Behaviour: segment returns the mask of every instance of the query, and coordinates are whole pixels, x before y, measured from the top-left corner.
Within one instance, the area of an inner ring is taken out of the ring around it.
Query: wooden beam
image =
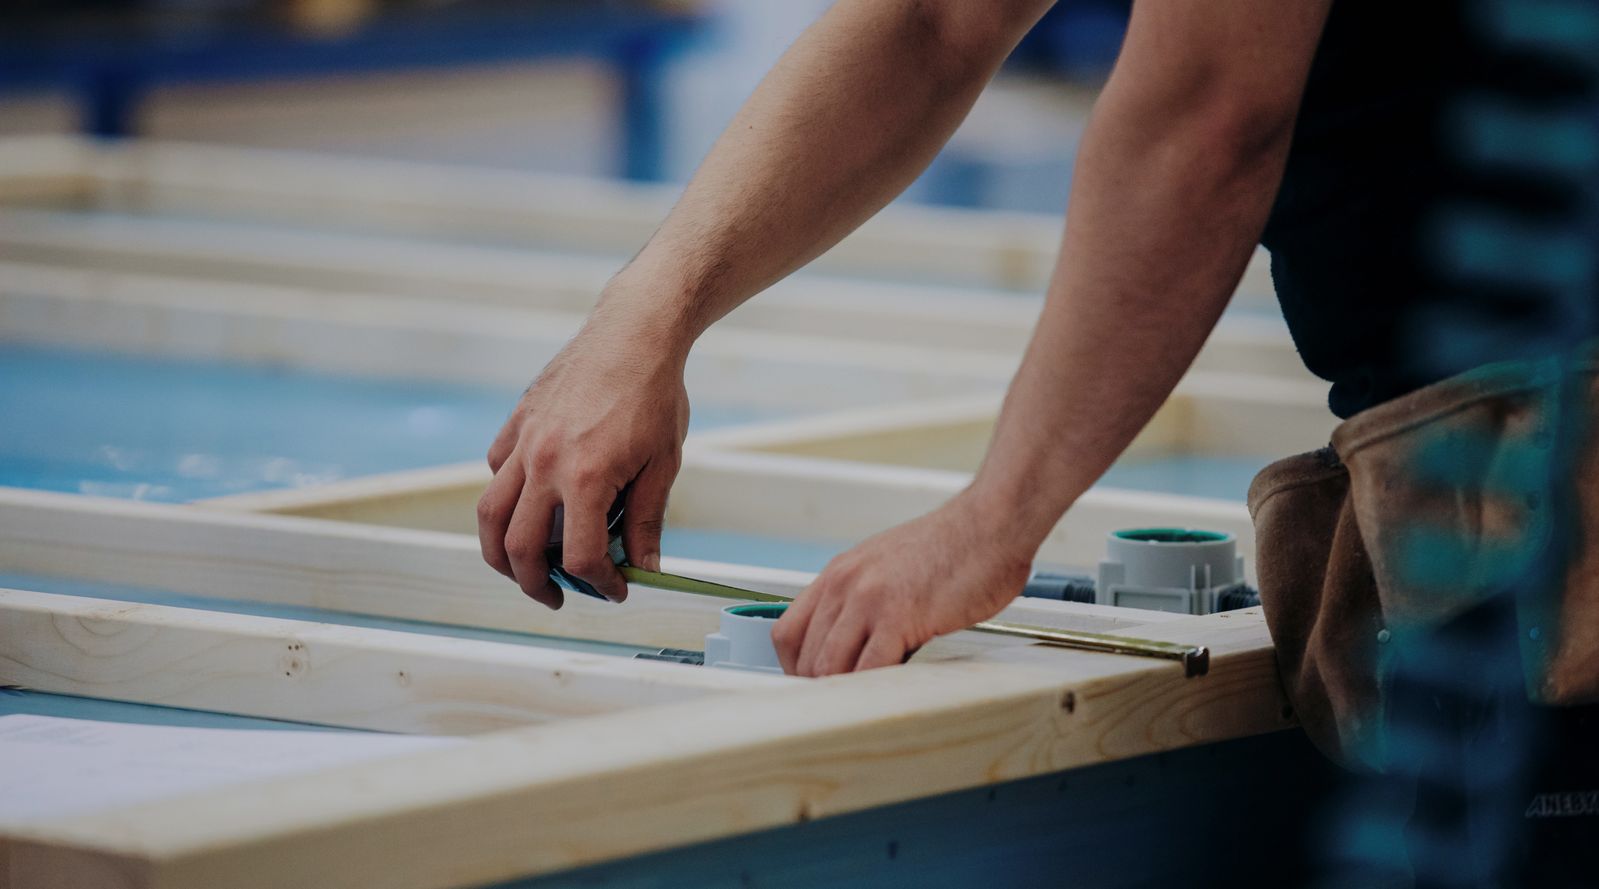
[[[63,595],[0,589],[0,685],[17,685],[48,692],[358,728],[410,733],[469,734],[743,690],[777,688],[804,680],[738,671],[698,669],[676,664],[494,642]]]
[[[719,601],[634,587],[627,608],[572,595],[557,613],[526,600],[513,584],[484,565],[474,537],[275,516],[226,514],[184,507],[0,488],[0,571],[61,576],[205,596],[321,608],[380,616],[648,646],[698,648],[716,625]],[[675,561],[674,567],[696,570],[715,566]]]
[[[278,489],[221,496],[192,502],[196,508],[292,516],[457,534],[476,533],[476,504],[492,476],[485,462],[474,461],[345,479],[307,487]],[[683,486],[691,457],[685,455],[685,466],[680,474],[678,488]],[[675,504],[669,503],[668,525],[675,525],[671,511]]]
[[[916,516],[929,500],[906,500],[878,477],[862,479],[852,472],[838,473],[832,464],[763,455],[708,453],[692,449],[687,453],[668,512],[668,526],[814,539],[819,530],[828,539],[861,539],[885,528],[868,521],[904,521]],[[282,515],[466,534],[475,533],[473,507],[489,477],[486,467],[472,463],[375,476],[307,488],[228,496],[195,502],[197,508]],[[1037,599],[1019,599],[1004,610],[1006,620],[1104,633],[1182,617],[1171,613]],[[713,571],[726,583],[797,596],[813,578],[813,573],[727,564]],[[1082,524],[1075,524],[1053,535],[1040,556],[1056,562],[1087,550],[1077,543]],[[897,503],[897,513],[878,512],[861,509],[864,503]],[[944,499],[954,492],[945,479],[931,479],[939,485],[930,496]],[[1168,513],[1160,513],[1159,520],[1182,521]],[[1075,544],[1069,554],[1064,548],[1067,540]],[[1207,513],[1196,525],[1215,518]],[[670,555],[666,562],[681,567]]]
[[[617,267],[617,258],[484,248],[458,244],[410,242],[323,232],[280,230],[240,232],[191,220],[95,218],[55,212],[13,211],[0,215],[0,254],[12,259],[153,275],[196,277],[316,290],[330,303],[346,295],[384,295],[436,298],[563,312],[586,312]],[[1041,297],[1007,292],[822,278],[804,273],[788,278],[733,312],[719,328],[746,328],[944,349],[995,351],[1020,359],[1041,305]],[[1309,378],[1279,316],[1232,312],[1224,317],[1196,360],[1196,368]]]
[[[775,536],[813,537],[819,528],[832,533],[850,532],[845,539],[858,540],[931,511],[969,485],[971,474],[763,454],[688,453],[669,507],[669,518],[689,527],[754,528]],[[1237,534],[1241,553],[1253,554],[1253,529],[1244,504],[1228,501],[1112,489],[1095,489],[1084,494],[1047,536],[1036,557],[1044,562],[1089,569],[1103,556],[1105,539],[1112,531],[1155,523],[1215,529]]]
[[[583,320],[577,315],[435,300],[350,296],[330,304],[321,293],[288,288],[99,272],[0,262],[0,324],[11,337],[38,342],[198,359],[267,362],[312,370],[521,387],[576,331]],[[864,350],[856,344],[769,332],[712,330],[700,340],[686,370],[692,395],[724,405],[768,412],[830,410],[849,405],[881,404],[956,392],[996,391],[1006,385],[1013,361],[986,353],[926,350],[887,344]]]
[[[630,255],[644,243],[676,200],[678,188],[574,177],[198,145],[139,142],[100,151],[96,171],[104,201],[113,207],[192,216],[198,214],[319,225],[331,222],[423,237],[478,238],[498,243],[542,243],[587,250],[602,248]],[[812,264],[819,270],[886,277],[913,277],[945,284],[991,286],[1037,292],[1043,289],[1054,267],[1061,223],[1061,215],[898,206],[885,210]],[[1276,309],[1265,254],[1257,250],[1234,302]]]
[[[94,170],[101,156],[89,142],[75,137],[44,135],[0,138],[0,203],[27,206],[80,206],[92,201],[102,186]]]
[[[1095,763],[1283,728],[1291,724],[1277,683],[1263,620],[1257,611],[1164,623],[1150,633],[1212,645],[1212,673],[1186,681],[1176,665],[1055,649],[1048,664],[945,663],[893,668],[820,680],[768,694],[728,696],[495,734],[472,742],[468,750],[432,751],[231,792],[210,793],[32,826],[16,832],[10,853],[13,877],[31,886],[112,885],[131,889],[306,884],[334,887],[378,885],[414,889],[487,884]]]
[[[991,438],[1000,398],[987,394],[904,403],[869,410],[852,409],[707,432],[700,439],[707,447],[962,472],[975,472]],[[1325,384],[1242,374],[1194,371],[1186,375],[1123,456],[1132,459],[1192,455],[1276,457],[1325,447],[1338,420],[1326,406]]]
[[[59,576],[217,598],[302,606],[377,616],[654,647],[702,649],[705,635],[716,630],[724,601],[633,585],[624,607],[572,595],[556,613],[526,600],[514,585],[484,565],[474,536],[408,530],[275,515],[231,514],[213,510],[0,488],[0,572]],[[664,570],[739,586],[795,595],[810,581],[809,573],[677,558],[663,558]],[[1161,619],[1149,612],[1027,601],[1002,617],[1070,629],[1104,630]]]
[[[936,508],[971,482],[969,473],[874,465],[778,454],[723,451],[703,439],[691,438],[668,506],[667,527],[741,533],[808,542],[855,542]],[[368,477],[309,488],[229,496],[201,502],[200,506],[475,535],[475,504],[490,476],[485,465],[474,463]],[[1117,529],[1158,525],[1201,527],[1235,534],[1247,559],[1253,552],[1253,527],[1243,502],[1100,488],[1084,494],[1046,539],[1037,556],[1042,562],[1089,569],[1103,556],[1106,536]],[[796,593],[810,577],[794,571],[789,577],[750,578],[759,588]]]

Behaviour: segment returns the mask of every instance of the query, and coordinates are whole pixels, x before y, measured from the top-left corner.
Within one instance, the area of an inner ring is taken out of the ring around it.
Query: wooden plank
[[[804,680],[738,671],[697,669],[678,664],[415,633],[16,590],[0,590],[0,682],[48,692],[384,731],[441,734],[469,734],[743,690],[775,688]]]
[[[95,173],[95,166],[100,156],[90,143],[76,137],[45,135],[0,138],[0,203],[15,205],[76,206],[87,203],[102,187]]]
[[[691,438],[668,506],[667,527],[759,535],[806,542],[854,542],[930,511],[970,483],[970,474],[771,454],[722,451],[703,438]],[[231,496],[200,503],[206,507],[299,516],[475,535],[475,504],[490,476],[485,465],[474,463],[377,476],[303,489]],[[1157,525],[1199,527],[1233,533],[1247,559],[1253,551],[1253,527],[1243,502],[1100,488],[1084,494],[1046,539],[1037,556],[1040,562],[1089,569],[1103,556],[1105,538],[1116,529]],[[795,572],[789,577],[750,578],[762,589],[796,591],[810,576]]]
[[[411,889],[484,884],[729,836],[1072,767],[1279,729],[1291,724],[1273,672],[1271,650],[1258,612],[1227,618],[1192,618],[1155,627],[1166,636],[1211,644],[1215,655],[1210,676],[1185,681],[1176,665],[1057,650],[1048,666],[960,662],[899,667],[815,681],[771,694],[730,696],[501,733],[479,739],[468,750],[428,752],[228,793],[213,793],[33,826],[15,835],[11,851],[13,876],[42,886],[99,885],[177,889],[225,884],[240,887],[312,883],[327,887],[381,885]]]
[[[819,526],[833,532],[850,531],[846,539],[861,539],[932,510],[970,484],[971,474],[861,464],[763,454],[687,454],[668,514],[689,527],[759,528],[765,534],[802,537]],[[1114,489],[1088,491],[1062,518],[1042,544],[1037,559],[1054,564],[1084,568],[1096,565],[1103,554],[1105,538],[1115,530],[1158,523],[1217,529],[1237,535],[1244,555],[1253,553],[1253,529],[1243,503]]]
[[[277,516],[223,514],[184,507],[0,488],[0,571],[61,576],[198,595],[320,608],[381,616],[648,646],[698,648],[716,625],[719,601],[634,586],[627,608],[574,595],[558,613],[526,600],[515,586],[483,564],[475,537],[374,527]],[[725,578],[711,563],[673,561],[673,568]]]
[[[992,436],[1000,402],[996,396],[949,397],[868,410],[845,409],[818,416],[802,417],[710,432],[700,440],[715,447],[836,460],[965,472],[975,472]],[[1187,374],[1124,454],[1124,458],[1152,458],[1187,455],[1282,457],[1325,446],[1337,421],[1326,405],[1325,384],[1244,374],[1196,371]]]
[[[254,216],[278,222],[323,225],[335,222],[427,237],[475,237],[497,243],[551,243],[577,249],[607,248],[628,255],[643,245],[678,196],[676,187],[553,175],[459,168],[366,158],[358,159],[170,143],[135,142],[103,152],[97,170],[102,192],[115,206],[185,215]],[[823,270],[888,277],[912,277],[958,285],[994,286],[1040,292],[1054,268],[1061,224],[1060,215],[905,206],[887,208],[812,265]],[[1264,253],[1256,252],[1234,302],[1276,309]]]
[[[619,265],[617,258],[484,248],[292,230],[239,231],[189,220],[80,217],[74,214],[14,210],[0,214],[0,257],[155,275],[198,277],[318,290],[331,302],[343,294],[415,296],[584,313]],[[779,283],[735,311],[720,325],[936,348],[996,351],[1019,359],[1041,306],[1040,297],[1006,292],[821,278],[804,272]],[[1231,312],[1225,316],[1195,362],[1198,368],[1309,378],[1279,316]]]
[[[432,300],[350,296],[330,304],[321,293],[288,288],[123,274],[0,262],[0,325],[11,339],[184,358],[271,363],[310,370],[521,387],[576,332],[583,319],[577,315]],[[770,332],[712,330],[700,340],[685,372],[691,395],[728,406],[768,412],[831,410],[841,406],[887,403],[956,392],[995,391],[1005,386],[1013,361],[996,355],[884,345],[865,350],[850,343]]]
[[[701,446],[718,450],[784,454],[803,457],[878,463],[944,470],[971,470],[981,458],[1002,400],[1001,392],[967,396],[952,396],[859,409],[841,409],[814,416],[786,418],[710,431],[695,438]]]
[[[797,540],[858,540],[924,513],[966,486],[968,479],[948,473],[878,467],[868,470],[835,462],[689,448],[667,512],[667,527],[763,534]],[[267,513],[469,534],[476,531],[474,506],[490,475],[482,464],[460,464],[297,489],[201,500],[195,507]],[[1243,505],[1186,497],[1144,496],[1135,492],[1093,491],[1068,514],[1039,550],[1039,560],[1088,568],[1103,556],[1103,540],[1115,529],[1165,523],[1224,529],[1238,535],[1242,554],[1250,555],[1254,535]],[[1183,617],[1163,612],[1044,600],[1016,600],[1003,611],[1004,620],[1094,632],[1110,632]],[[723,578],[733,583],[796,596],[812,580],[810,573],[723,565]]]
[[[891,485],[899,469],[863,478],[846,468],[842,474],[832,463],[762,455],[711,453],[691,447],[685,458],[667,515],[668,527],[773,535],[798,540],[860,540],[889,526],[875,523],[910,520],[931,498],[946,498],[959,489],[937,476],[929,499],[907,499]],[[467,534],[475,533],[475,503],[490,476],[483,464],[471,463],[375,476],[307,488],[228,496],[194,503],[195,508],[264,513]],[[1037,599],[1017,599],[1001,615],[1007,620],[1070,629],[1106,632],[1183,617],[1172,613]],[[813,573],[725,563],[714,572],[726,583],[797,596],[813,578]],[[1039,557],[1056,563],[1090,565],[1098,559],[1087,547],[1100,541],[1083,521],[1075,521],[1051,536]],[[1145,523],[1192,521],[1207,526],[1238,526],[1238,509],[1227,509],[1223,524],[1213,511],[1196,517],[1168,511],[1150,515]],[[878,510],[863,509],[865,503],[878,504]],[[1083,509],[1099,508],[1092,500]],[[881,485],[885,473],[891,484]],[[896,511],[881,510],[890,503]]]
[[[194,507],[249,513],[263,513],[459,534],[476,533],[476,504],[493,475],[483,460],[352,478],[308,487],[279,489],[222,496],[193,502]],[[680,473],[679,488],[684,484],[684,475]],[[685,465],[692,459],[685,454]]]
[[[224,513],[220,511],[0,488],[0,572],[59,576],[218,598],[301,606],[377,616],[656,647],[702,649],[705,635],[716,630],[723,600],[632,586],[624,607],[572,595],[556,613],[525,600],[515,586],[483,564],[474,536],[380,527],[284,516]],[[664,570],[794,596],[811,580],[808,573],[668,557],[663,559]],[[1005,617],[1069,629],[1101,630],[1136,625],[1161,618],[1127,608],[1111,611],[1068,603],[1029,603]]]
[[[800,540],[815,539],[819,530],[825,539],[861,539],[884,528],[862,522],[861,502],[894,502],[896,491],[869,487],[881,479],[859,480],[851,472],[840,478],[831,464],[762,455],[711,453],[692,448],[686,456],[667,516],[668,527],[766,534]],[[195,508],[275,514],[465,534],[475,533],[475,503],[490,475],[484,465],[473,463],[382,475],[307,488],[220,497],[194,503]],[[1105,632],[1182,617],[1171,613],[1037,599],[1019,599],[1004,610],[1004,619],[1062,628]],[[727,563],[717,573],[727,583],[791,595],[801,593],[814,574]],[[1077,527],[1055,535],[1040,556],[1058,560],[1079,554],[1080,545],[1066,552],[1064,541],[1078,542]],[[905,521],[915,516],[922,500],[899,504]],[[952,491],[940,488],[933,496],[947,497]],[[1174,522],[1171,513],[1160,513],[1159,519]],[[754,497],[732,494],[757,489]],[[790,517],[795,514],[805,517],[803,524]],[[757,502],[769,496],[765,509]]]

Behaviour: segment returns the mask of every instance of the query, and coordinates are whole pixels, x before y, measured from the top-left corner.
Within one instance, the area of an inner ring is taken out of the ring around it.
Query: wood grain
[[[282,516],[246,514],[0,488],[0,571],[70,577],[209,597],[311,607],[360,614],[645,646],[701,649],[705,635],[716,630],[723,600],[633,586],[623,607],[572,595],[555,613],[525,599],[515,586],[483,564],[475,537]],[[1161,619],[1157,613],[1028,600],[1006,617],[1070,629],[1092,630],[1136,625]],[[667,571],[794,596],[811,580],[808,573],[671,558],[662,560]]]
[[[0,262],[0,324],[12,339],[171,357],[276,364],[308,370],[521,387],[575,333],[583,319],[578,315],[430,299],[351,295],[331,303],[318,292],[301,289]],[[690,395],[724,407],[792,413],[894,403],[959,393],[997,392],[1006,384],[1014,361],[990,354],[886,345],[870,349],[832,340],[770,332],[712,330],[700,339],[685,371]]]
[[[701,439],[707,446],[960,472],[974,472],[987,448],[999,410],[999,398],[989,395],[947,397],[872,409],[843,409],[825,414],[715,431]],[[1297,453],[1325,446],[1338,419],[1327,408],[1324,384],[1237,373],[1190,371],[1124,453],[1124,458],[1142,459],[1189,455],[1226,456]]]
[[[531,250],[508,251],[454,243],[418,243],[351,234],[293,230],[241,233],[187,219],[90,217],[56,211],[9,211],[0,221],[0,253],[12,259],[128,273],[208,279],[315,290],[332,304],[347,296],[377,295],[437,299],[546,311],[586,313],[616,269],[618,258]],[[889,281],[834,280],[803,272],[778,283],[729,315],[717,329],[750,329],[929,348],[996,352],[1019,360],[1041,306],[1041,296],[968,288],[930,288]],[[1310,381],[1281,320],[1270,315],[1234,313],[1223,317],[1195,361],[1197,369],[1253,373]]]
[[[63,595],[0,589],[0,683],[56,693],[384,731],[439,734],[470,734],[735,691],[780,688],[803,680],[505,643]]]
[[[308,882],[327,887],[382,885],[418,889],[479,884],[565,868],[1113,759],[1287,727],[1262,623],[1196,619],[1162,625],[1198,642],[1219,631],[1211,676],[1185,681],[1177,665],[1056,650],[1046,662],[1012,665],[961,662],[901,667],[816,681],[770,694],[724,697],[503,733],[474,741],[471,756],[430,753],[284,782],[249,793],[211,794],[38,826],[17,837],[12,852],[17,873],[61,878],[110,875],[122,886],[261,886]]]
[[[561,610],[553,612],[526,599],[515,586],[483,564],[475,538],[278,516],[220,514],[190,508],[0,488],[0,571],[53,575],[196,595],[294,605],[381,616],[649,646],[699,648],[716,625],[719,601],[635,587],[626,608],[573,595]]]
[[[103,157],[87,140],[72,137],[44,135],[0,137],[0,202],[25,205],[79,205],[91,199],[93,195],[103,190],[103,185],[95,174],[96,163]]]
[[[771,454],[721,451],[706,444],[716,433],[690,440],[666,515],[668,528],[733,532],[820,543],[853,543],[933,509],[970,483],[967,474]],[[475,463],[383,475],[300,490],[229,496],[196,504],[206,508],[270,513],[458,533],[475,533],[475,503],[489,477],[487,468]],[[1094,489],[1080,499],[1053,530],[1038,553],[1038,560],[1091,572],[1104,553],[1106,536],[1121,528],[1176,524],[1235,533],[1246,557],[1252,553],[1253,530],[1243,503],[1112,489]],[[749,576],[749,585],[778,592],[797,592],[810,578],[796,571]],[[711,569],[726,579],[751,569],[722,567]]]
[[[542,174],[481,170],[412,163],[169,143],[137,142],[99,153],[95,171],[102,193],[143,209],[185,215],[212,214],[296,223],[341,223],[433,238],[479,237],[498,243],[537,242],[584,249],[607,248],[629,255],[643,245],[678,196],[675,187]],[[854,275],[931,278],[946,284],[991,286],[1032,291],[1042,291],[1054,267],[1061,226],[1060,215],[909,206],[886,209],[812,264],[815,268]],[[1275,308],[1264,251],[1256,251],[1234,301]]]

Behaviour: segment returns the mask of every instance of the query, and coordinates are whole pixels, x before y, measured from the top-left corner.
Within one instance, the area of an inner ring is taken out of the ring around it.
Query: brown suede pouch
[[[1265,468],[1252,484],[1248,502],[1256,527],[1258,585],[1287,691],[1309,735],[1330,755],[1348,765],[1370,767],[1381,729],[1377,655],[1385,630],[1436,624],[1512,587],[1556,545],[1567,559],[1565,586],[1542,602],[1524,602],[1520,612],[1530,695],[1538,703],[1573,704],[1599,701],[1599,556],[1582,543],[1599,534],[1599,438],[1589,432],[1599,390],[1593,362],[1561,371],[1553,361],[1495,364],[1430,386],[1357,415],[1335,429],[1331,450],[1288,458]],[[1571,522],[1557,522],[1557,505],[1549,501],[1550,471],[1568,466]]]

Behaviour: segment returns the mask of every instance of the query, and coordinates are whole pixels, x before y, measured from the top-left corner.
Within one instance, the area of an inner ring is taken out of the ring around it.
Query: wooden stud
[[[701,648],[706,634],[715,630],[719,601],[634,587],[626,608],[575,595],[557,612],[527,600],[514,585],[484,564],[474,537],[275,516],[226,514],[183,507],[0,488],[0,571],[68,577],[225,599],[248,600],[439,623],[466,625],[643,646]],[[700,570],[708,563],[678,563],[673,567]]]
[[[0,138],[0,203],[15,206],[80,206],[90,201],[101,187],[94,173],[95,162],[101,157],[91,144],[79,138],[49,135]]]
[[[314,884],[326,887],[381,885],[410,889],[487,884],[1130,756],[1288,727],[1262,618],[1254,611],[1163,623],[1149,633],[1212,646],[1211,675],[1186,681],[1177,665],[1060,650],[1027,664],[960,662],[913,665],[819,680],[771,693],[721,697],[500,733],[473,741],[467,750],[431,751],[240,791],[210,793],[36,825],[13,832],[10,854],[14,877],[38,886],[109,885],[131,889]]]
[[[675,187],[530,173],[490,171],[365,158],[355,159],[211,146],[144,142],[100,150],[94,171],[106,203],[118,208],[184,215],[209,214],[303,224],[337,223],[424,237],[481,238],[497,243],[531,241],[589,250],[599,247],[630,255],[645,242],[678,196]],[[923,207],[892,207],[882,212],[812,265],[821,270],[889,277],[913,276],[946,284],[993,286],[1037,292],[1042,290],[1054,268],[1061,224],[1060,215]],[[1246,271],[1237,302],[1275,307],[1264,253],[1258,253]]]
[[[475,537],[284,516],[247,514],[0,488],[0,572],[68,577],[229,600],[247,600],[386,617],[654,647],[702,649],[705,635],[716,630],[723,600],[633,586],[623,607],[569,594],[563,609],[553,612],[525,599],[513,584],[483,564]],[[732,585],[796,595],[812,576],[803,572],[664,557],[663,569]],[[1102,630],[1142,624],[1148,612],[1029,601],[1003,617],[1069,629]]]
[[[187,358],[267,362],[312,370],[521,387],[577,331],[582,319],[575,315],[433,300],[349,297],[330,304],[318,293],[287,288],[120,274],[0,262],[0,323],[10,336],[40,342]],[[764,410],[812,411],[1003,388],[1011,372],[1011,360],[985,353],[936,352],[888,344],[870,349],[830,340],[768,332],[712,330],[701,339],[686,370],[691,394],[730,406]]]
[[[706,432],[699,440],[718,449],[745,450],[836,460],[964,472],[976,471],[992,435],[1000,399],[990,395],[945,398],[873,409],[844,409],[825,414]],[[1337,419],[1326,406],[1324,385],[1241,374],[1195,371],[1185,377],[1124,454],[1132,458],[1189,455],[1288,455],[1326,446]]]
[[[668,508],[667,527],[751,534],[809,542],[850,544],[928,512],[967,486],[970,474],[762,453],[724,451],[690,441]],[[486,467],[477,463],[362,478],[311,488],[238,495],[200,502],[202,507],[297,516],[475,535],[475,504],[490,476]],[[1042,562],[1088,570],[1103,556],[1105,537],[1117,529],[1158,525],[1198,527],[1235,534],[1246,560],[1253,551],[1253,529],[1244,503],[1113,489],[1094,489],[1082,496],[1046,539],[1037,556]],[[748,578],[757,588],[793,594],[809,580],[809,574],[766,570],[768,575]],[[725,568],[723,577],[750,569]]]
[[[38,211],[0,213],[0,252],[12,259],[149,275],[196,277],[319,291],[326,302],[378,294],[473,302],[550,311],[585,313],[617,267],[617,258],[489,249],[457,244],[416,243],[319,232],[274,230],[244,234],[188,220],[92,218]],[[1042,303],[1038,295],[839,279],[829,280],[803,273],[780,282],[732,313],[717,329],[746,328],[939,349],[993,351],[1019,360]],[[1309,379],[1279,317],[1232,312],[1224,317],[1196,361],[1196,368]]]
[[[692,668],[679,664],[407,632],[15,590],[0,590],[0,683],[49,692],[366,729],[410,733],[469,734],[740,690],[778,688],[801,680],[765,674]]]

